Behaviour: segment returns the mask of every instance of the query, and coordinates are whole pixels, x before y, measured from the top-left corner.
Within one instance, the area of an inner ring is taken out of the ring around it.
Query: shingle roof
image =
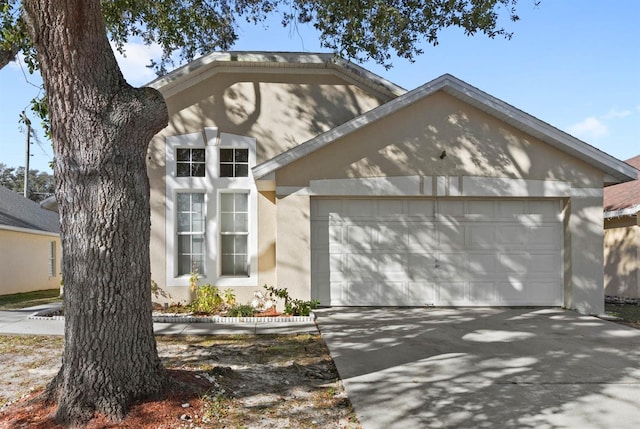
[[[29,229],[39,231],[54,233],[59,233],[59,217],[57,213],[44,209],[38,204],[25,198],[21,195],[6,188],[0,186],[0,226]]]
[[[632,181],[611,186],[604,188],[604,210],[609,216],[604,216],[611,217],[625,215],[636,215],[640,209],[640,178]],[[640,170],[640,155],[639,155],[625,161],[628,164]]]

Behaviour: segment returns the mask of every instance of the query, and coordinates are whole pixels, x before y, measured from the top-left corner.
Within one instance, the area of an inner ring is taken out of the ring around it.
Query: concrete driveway
[[[640,428],[640,331],[595,318],[559,309],[512,309],[508,308],[458,309],[333,308],[317,311],[319,328],[329,348],[356,412],[365,429],[384,428],[429,428],[434,427],[477,428]]]

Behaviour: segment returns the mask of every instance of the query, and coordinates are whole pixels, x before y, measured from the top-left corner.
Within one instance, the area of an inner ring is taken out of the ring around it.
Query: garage
[[[422,305],[455,306],[561,306],[563,302],[563,243],[562,200],[558,198],[525,199],[509,198],[492,199],[442,198],[311,198],[311,273],[312,299],[319,299],[322,305],[343,306],[411,306]]]

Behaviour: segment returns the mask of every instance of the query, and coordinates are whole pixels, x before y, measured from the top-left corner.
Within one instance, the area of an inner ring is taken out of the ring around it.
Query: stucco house
[[[59,230],[59,218],[57,213],[44,209],[38,204],[9,189],[0,186],[0,256],[0,294],[8,294],[59,288],[61,277],[61,248]]]
[[[169,125],[151,141],[148,168],[151,185],[151,277],[176,299],[190,300],[189,277],[195,266],[203,282],[234,289],[239,301],[248,300],[254,290],[266,284],[288,289],[292,296],[334,306],[561,306],[585,313],[603,312],[603,187],[636,179],[638,171],[621,161],[452,76],[446,74],[410,91],[330,54],[226,52],[207,55],[149,84],[164,94],[169,110]]]
[[[640,218],[638,214],[640,210],[640,180],[636,180],[607,187],[604,191],[604,201],[605,285],[605,295],[632,298],[640,298]],[[626,163],[640,170],[640,154],[626,161]]]

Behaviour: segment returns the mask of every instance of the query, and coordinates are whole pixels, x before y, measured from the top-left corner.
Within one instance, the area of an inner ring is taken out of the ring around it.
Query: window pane
[[[204,269],[203,256],[201,255],[193,255],[192,258],[192,266],[191,270],[197,269],[198,273],[201,274],[205,275]]]
[[[190,200],[190,194],[182,193],[178,193],[177,196],[177,210],[180,211],[185,211],[189,210],[191,198]]]
[[[202,206],[204,203],[204,194],[202,193],[193,193],[195,194],[190,194],[191,196],[194,207],[193,211],[198,211],[202,212]]]
[[[235,173],[234,177],[248,177],[248,165],[246,164],[236,164],[235,167]]]
[[[203,149],[193,149],[191,152],[191,161],[193,162],[197,162],[204,163],[205,161],[205,150]]]
[[[190,274],[192,270],[191,259],[189,255],[183,255],[179,257],[178,268],[178,275],[181,275]]]
[[[205,173],[206,169],[205,168],[205,164],[192,164],[191,169],[191,176],[194,177],[205,177]],[[178,176],[181,177],[183,176]]]
[[[239,254],[246,255],[247,253],[247,236],[233,236],[234,240],[234,253]]]
[[[194,232],[204,232],[204,218],[201,213],[194,213],[192,217],[191,227],[191,231]]]
[[[234,253],[234,239],[235,237],[231,235],[223,235],[221,240],[221,253],[224,254],[230,254]]]
[[[178,161],[189,161],[190,159],[190,149],[177,149],[177,151],[176,156]]]
[[[177,163],[177,177],[189,177],[191,173],[191,171],[190,164],[186,163]]]
[[[223,162],[229,162],[229,163],[233,162],[234,158],[234,150],[232,149],[220,149],[220,161]]]
[[[235,232],[248,232],[248,215],[245,213],[239,213],[235,215]]]
[[[178,254],[181,255],[190,254],[191,252],[191,236],[187,235],[181,235],[183,236],[179,236],[178,245]]]
[[[221,232],[234,232],[234,217],[233,213],[222,213],[221,216],[221,224],[220,228]]]
[[[235,161],[236,163],[241,162],[248,163],[248,149],[236,149],[235,152]]]
[[[248,212],[248,194],[244,193],[236,193],[234,194],[235,206],[235,211],[238,212]]]
[[[221,274],[224,275],[234,275],[234,259],[233,255],[223,255],[221,259]]]
[[[233,164],[220,164],[220,177],[234,177],[233,174]]]
[[[196,236],[192,236],[192,253],[196,255],[203,255],[204,253],[204,237],[201,235],[194,235]]]
[[[238,255],[237,254],[234,258],[234,274],[237,275],[248,275],[247,268],[246,260],[244,256]]]
[[[191,217],[190,213],[178,213],[178,222],[177,231],[180,232],[190,232]]]
[[[233,212],[234,210],[234,198],[235,194],[231,193],[222,193],[220,196],[221,207],[221,211],[224,212]]]

